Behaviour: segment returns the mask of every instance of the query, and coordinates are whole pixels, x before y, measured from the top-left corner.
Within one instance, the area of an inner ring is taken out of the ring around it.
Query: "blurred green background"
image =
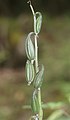
[[[24,45],[25,44],[25,40],[29,32],[33,31],[33,19],[28,3],[27,5],[27,0],[0,0],[0,120],[28,120],[31,115],[31,110],[25,110],[24,111],[23,106],[27,104],[30,104],[30,100],[32,95],[33,88],[32,87],[28,87],[25,78],[25,69],[26,57]],[[45,67],[45,73],[44,82],[42,88],[42,100],[44,103],[53,102],[60,102],[58,101],[65,103],[65,105],[60,107],[60,109],[63,109],[67,115],[67,117],[70,113],[70,1],[68,0],[33,0],[32,3],[36,11],[41,11],[43,16],[43,22],[42,29],[40,34],[38,43],[39,45],[39,59],[40,63],[43,63]],[[53,108],[53,110],[46,108],[48,109],[44,109],[44,119],[48,119],[47,118],[54,110]],[[58,119],[59,120],[70,120],[70,118],[68,118],[64,116],[63,116]]]

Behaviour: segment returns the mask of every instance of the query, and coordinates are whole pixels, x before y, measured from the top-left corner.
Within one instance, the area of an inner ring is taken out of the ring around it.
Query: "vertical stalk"
[[[43,112],[42,108],[41,95],[41,90],[42,89],[38,88],[38,98],[40,107],[39,116],[39,120],[42,120],[43,118]]]
[[[37,33],[35,36],[35,63],[36,73],[39,71],[38,66],[38,52],[37,39]],[[38,88],[38,99],[40,107],[39,116],[39,120],[42,120],[43,116],[42,106],[41,102],[42,104],[41,99],[41,90],[42,89]]]
[[[31,4],[31,1],[29,0],[30,1],[26,2],[30,4],[30,6],[34,19],[34,25],[35,39],[35,69],[37,74],[39,70],[38,65],[38,52],[37,39],[38,35],[37,35],[35,27],[36,27],[36,16],[33,8]],[[41,99],[41,91],[39,87],[38,90],[38,99],[40,107],[39,113],[38,117],[39,115],[39,120],[42,120],[43,118],[42,104]]]
[[[37,39],[37,33],[35,36],[35,65],[36,73],[39,71],[38,66],[38,52]]]

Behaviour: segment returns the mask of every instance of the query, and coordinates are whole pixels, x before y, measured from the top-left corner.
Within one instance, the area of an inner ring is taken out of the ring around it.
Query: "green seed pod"
[[[28,60],[27,59],[26,66],[26,79],[28,83],[28,85],[30,85],[34,79],[34,67],[32,63]]]
[[[40,32],[42,24],[42,14],[40,12],[36,12],[36,16],[38,16],[36,19],[36,26],[34,27],[34,31],[38,34]]]
[[[36,88],[40,88],[42,84],[43,80],[44,68],[44,66],[42,65],[40,70],[39,71],[36,75],[34,79],[34,87]]]
[[[30,37],[31,37],[31,35],[35,33],[32,32],[30,33],[29,33],[25,42],[25,48],[27,56],[29,60],[34,60],[35,56],[34,50],[34,46]]]
[[[38,114],[40,109],[40,107],[38,99],[36,95],[37,94],[33,94],[31,102],[31,107],[34,114]]]

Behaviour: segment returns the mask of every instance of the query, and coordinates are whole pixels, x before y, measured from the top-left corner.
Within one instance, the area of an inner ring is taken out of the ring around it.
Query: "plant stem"
[[[37,39],[37,33],[35,36],[35,66],[36,72],[37,74],[39,70],[38,67],[38,52]]]
[[[38,65],[38,52],[37,39],[37,33],[35,36],[35,62],[36,74],[39,70]],[[42,120],[43,116],[42,106],[41,102],[42,104],[41,99],[41,91],[39,87],[38,90],[38,99],[40,107],[39,116],[39,120]]]
[[[39,116],[39,120],[42,120],[43,118],[43,112],[42,108],[41,95],[41,90],[42,89],[38,88],[38,98],[40,107]]]
[[[30,5],[31,10],[33,15],[34,21],[34,31],[36,35],[36,27],[35,29],[36,25],[36,17],[35,12],[32,5],[31,5],[31,1],[30,0],[26,3],[29,3]]]

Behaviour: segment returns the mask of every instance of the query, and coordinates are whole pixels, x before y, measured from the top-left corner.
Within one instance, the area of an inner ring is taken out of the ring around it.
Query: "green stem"
[[[36,74],[39,70],[38,65],[38,52],[37,39],[37,33],[35,36],[35,62]],[[41,97],[41,91],[39,87],[38,90],[38,99],[40,107],[39,114],[39,120],[42,120],[43,116],[42,106]]]
[[[34,21],[34,31],[36,35],[36,17],[35,12],[32,5],[31,6],[31,1],[29,0],[28,2],[30,5],[31,10],[33,15]]]
[[[38,88],[38,98],[40,107],[39,116],[39,120],[42,120],[43,118],[43,112],[42,108],[41,95],[41,90],[42,89]]]
[[[39,70],[38,65],[38,52],[37,39],[37,33],[35,36],[35,66],[36,72],[37,74]]]

